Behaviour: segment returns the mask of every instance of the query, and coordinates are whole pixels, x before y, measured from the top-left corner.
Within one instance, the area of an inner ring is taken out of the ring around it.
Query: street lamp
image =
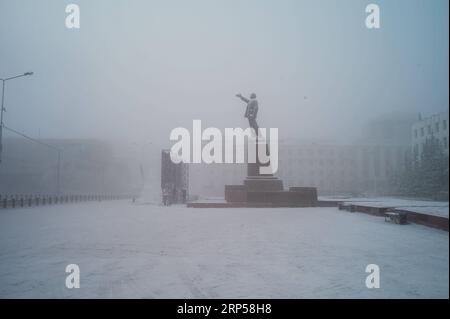
[[[0,164],[2,160],[2,150],[3,146],[2,142],[3,126],[4,126],[3,119],[3,113],[6,109],[4,107],[4,103],[5,85],[6,81],[7,81],[21,77],[34,75],[33,74],[33,72],[25,72],[25,73],[7,78],[3,79],[0,79],[2,82],[2,95],[0,113]]]

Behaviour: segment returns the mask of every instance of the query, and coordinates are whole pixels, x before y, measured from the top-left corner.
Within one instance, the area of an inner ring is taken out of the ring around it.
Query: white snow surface
[[[248,208],[198,209],[181,206],[164,207],[155,205],[132,204],[130,200],[0,210],[0,297],[7,298],[350,298],[449,298],[449,243],[448,232],[413,224],[401,225],[386,223],[383,218],[364,214],[353,214],[333,208]],[[81,286],[78,290],[65,288],[65,269],[68,264],[77,264],[80,268]],[[376,264],[380,267],[381,285],[380,289],[368,289],[365,285],[366,275],[365,269],[368,264]]]

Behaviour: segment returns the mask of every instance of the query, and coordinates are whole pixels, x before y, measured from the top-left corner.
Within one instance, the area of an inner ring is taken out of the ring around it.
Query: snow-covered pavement
[[[414,298],[449,298],[449,233],[415,224],[401,225],[385,223],[383,218],[362,214],[353,214],[333,208],[311,208],[197,209],[180,206],[165,207],[133,204],[127,201],[118,201],[0,210],[0,297],[75,298],[101,297],[106,298],[279,298]],[[68,264],[78,264],[81,272],[81,289],[67,289],[65,285],[65,269]],[[366,276],[365,269],[368,264],[379,264],[381,275],[381,288],[368,290],[365,285]]]

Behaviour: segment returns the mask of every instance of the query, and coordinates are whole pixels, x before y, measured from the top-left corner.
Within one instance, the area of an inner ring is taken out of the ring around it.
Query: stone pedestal
[[[282,180],[278,179],[277,177],[271,176],[270,177],[264,176],[254,176],[252,177],[248,177],[244,180],[244,184],[247,188],[247,191],[282,191],[283,189],[283,184]]]
[[[226,185],[225,188],[225,198],[226,202],[233,203],[243,203],[247,202],[247,187],[244,185]]]
[[[270,166],[270,162],[263,164],[259,161],[258,155],[256,157],[256,163],[247,163],[247,177],[244,182],[244,184],[249,192],[258,191],[283,191],[283,184],[281,180],[271,174],[260,174],[260,167],[266,167]],[[267,144],[258,144],[258,141],[256,144],[256,154],[260,154],[258,152],[261,146],[265,148],[267,156],[271,154]]]
[[[316,206],[317,202],[317,193],[316,188],[306,187],[291,187],[288,192],[283,189],[283,181],[271,174],[261,174],[259,169],[262,165],[257,158],[256,163],[249,163],[247,170],[247,177],[244,181],[244,185],[225,185],[225,199],[227,203],[234,204],[238,203],[248,207],[309,207]],[[271,165],[269,163],[264,165]]]

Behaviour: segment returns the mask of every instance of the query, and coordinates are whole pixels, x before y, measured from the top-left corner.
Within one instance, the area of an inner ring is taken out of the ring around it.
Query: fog
[[[192,120],[199,119],[204,127],[246,127],[245,106],[234,94],[241,93],[246,96],[255,91],[259,102],[258,122],[260,127],[278,127],[280,139],[315,139],[349,143],[359,140],[371,120],[391,114],[433,114],[447,109],[449,103],[448,88],[449,82],[448,1],[413,1],[409,0],[377,1],[381,11],[381,29],[369,30],[365,25],[367,1],[310,0],[306,1],[215,0],[157,1],[77,0],[81,13],[81,29],[66,29],[66,1],[0,0],[0,79],[33,70],[34,75],[6,82],[4,124],[31,137],[54,141],[58,139],[80,139],[105,140],[123,146],[121,156],[130,156],[142,163],[158,165],[160,149],[170,147],[169,133],[176,127],[192,128]]]
[[[167,145],[170,130],[178,126],[191,128],[193,119],[201,119],[204,124],[221,128],[245,126],[244,106],[234,95],[239,92],[245,95],[256,92],[260,104],[259,121],[262,127],[279,127],[281,137],[352,139],[367,119],[391,111],[436,112],[448,107],[448,1],[434,1],[377,1],[381,8],[382,26],[378,31],[365,28],[365,1],[121,1],[75,1],[81,8],[81,29],[65,28],[65,1],[24,1],[0,0],[0,74],[4,77],[32,70],[35,75],[7,83],[5,124],[34,136],[49,138],[87,138],[118,139]]]

